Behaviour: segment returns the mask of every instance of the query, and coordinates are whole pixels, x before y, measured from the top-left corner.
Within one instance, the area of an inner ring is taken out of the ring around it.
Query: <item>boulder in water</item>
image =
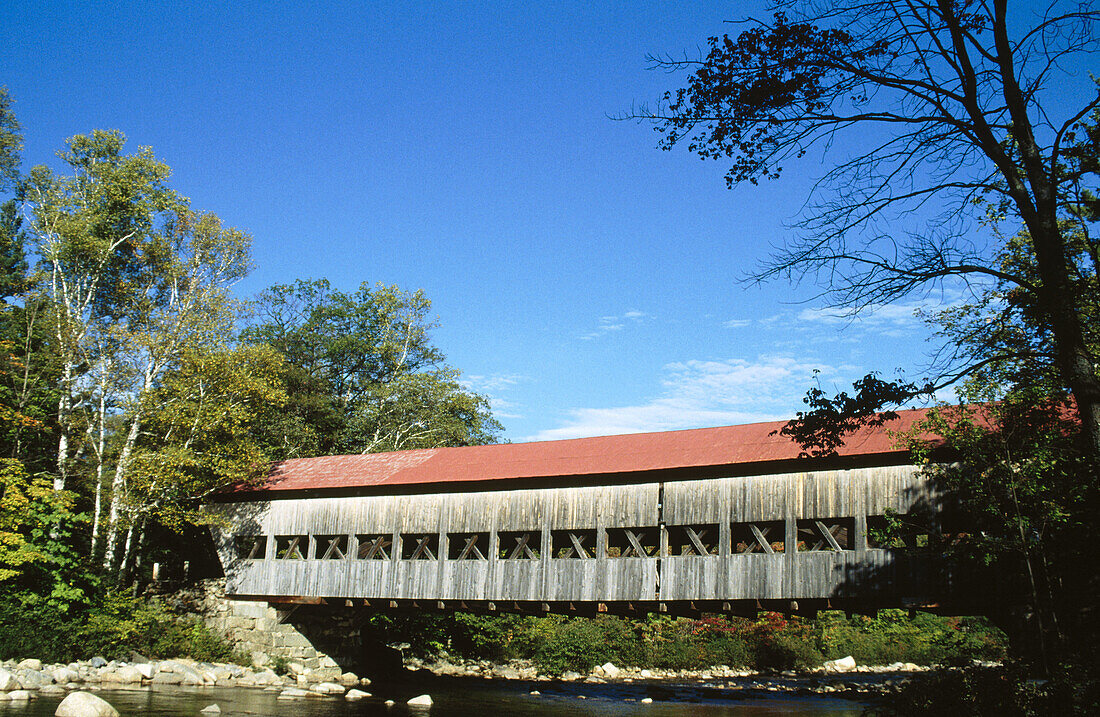
[[[75,692],[68,695],[59,705],[55,713],[55,717],[120,717],[120,713],[109,703],[101,698],[88,692]]]

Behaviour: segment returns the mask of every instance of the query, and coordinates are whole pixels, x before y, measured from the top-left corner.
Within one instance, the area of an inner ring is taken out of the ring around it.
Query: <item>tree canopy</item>
[[[196,208],[171,185],[171,168],[147,147],[130,150],[119,130],[97,130],[67,139],[58,167],[38,166],[20,174],[22,135],[6,90],[0,89],[0,190],[13,196],[0,206],[0,585],[0,612],[12,601],[66,610],[85,604],[100,578],[109,585],[127,580],[145,555],[181,562],[190,558],[163,545],[206,521],[200,501],[226,485],[263,476],[281,458],[492,442],[501,432],[485,398],[466,389],[431,338],[430,303],[422,292],[365,283],[353,292],[336,291],[324,279],[277,285],[259,295],[251,313],[232,287],[251,270],[251,236]]]
[[[242,335],[246,341],[268,344],[281,353],[288,363],[288,406],[281,419],[269,424],[266,439],[276,454],[289,457],[343,453],[360,453],[431,447],[482,444],[496,441],[502,427],[492,418],[487,399],[462,387],[457,371],[445,365],[443,353],[430,342],[430,302],[421,291],[407,292],[393,286],[363,284],[352,293],[334,290],[326,280],[300,281],[293,284],[277,285],[262,292],[255,302],[255,321]]]
[[[796,232],[751,279],[818,280],[829,303],[856,313],[939,287],[977,288],[977,296],[998,282],[1024,293],[1050,337],[1050,359],[1074,399],[1091,452],[1100,456],[1100,382],[1084,319],[1087,299],[1074,289],[1079,276],[1095,275],[1100,266],[1085,207],[1096,206],[1095,124],[1087,120],[1100,103],[1097,83],[1084,79],[1083,65],[1096,58],[1099,14],[1090,4],[1056,2],[1027,10],[1003,0],[830,2],[779,0],[768,20],[752,20],[740,35],[710,38],[707,56],[697,59],[654,58],[655,67],[688,73],[686,85],[631,116],[655,123],[664,149],[683,145],[700,156],[728,163],[728,184],[779,178],[790,167],[823,155],[826,163]],[[1021,240],[1031,261],[1025,266],[1002,261],[1002,245],[988,230],[989,222],[1025,227]],[[981,368],[996,357],[958,354],[935,378],[941,386]],[[1037,347],[1015,346],[1038,362]]]
[[[632,116],[655,123],[664,150],[684,145],[700,157],[727,163],[727,186],[771,180],[821,159],[823,169],[792,235],[748,280],[812,280],[821,287],[817,298],[853,314],[938,289],[958,297],[923,316],[941,342],[928,381],[885,380],[872,372],[855,383],[853,393],[809,389],[806,409],[782,429],[814,456],[834,455],[845,434],[867,423],[884,424],[896,414],[880,410],[951,385],[965,406],[935,408],[919,431],[942,438],[935,446],[914,438],[914,457],[944,493],[943,510],[934,516],[890,516],[889,534],[923,531],[942,558],[957,600],[981,594],[986,609],[1013,626],[1017,651],[1041,657],[1048,670],[1060,658],[1093,671],[1097,661],[1097,573],[1080,568],[1097,562],[1096,506],[1100,503],[1100,324],[1100,246],[1095,235],[1100,159],[1100,83],[1086,72],[1099,53],[1100,14],[1091,2],[1053,2],[1034,7],[994,0],[832,2],[777,0],[769,20],[753,20],[736,36],[713,37],[700,59],[654,58],[654,66],[687,73],[686,85]],[[1092,671],[1092,687],[1074,691],[1073,703],[1092,704],[1100,684]]]
[[[20,154],[23,147],[23,140],[21,128],[12,108],[12,101],[6,87],[0,86],[0,192],[6,191],[14,187],[19,177]]]

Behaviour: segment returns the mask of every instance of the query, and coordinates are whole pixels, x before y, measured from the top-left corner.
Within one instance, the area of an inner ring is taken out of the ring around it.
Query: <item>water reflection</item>
[[[767,717],[785,715],[804,717],[854,717],[861,713],[861,706],[846,700],[822,697],[776,697],[691,687],[669,691],[642,684],[506,683],[464,678],[427,678],[416,681],[368,687],[376,696],[356,703],[334,698],[276,700],[278,693],[246,688],[168,688],[116,689],[97,692],[127,717],[198,717],[203,707],[217,703],[223,717],[243,716],[300,717],[400,716],[431,717],[503,717],[507,715],[538,717],[555,717],[578,714],[611,717],[623,715],[646,715],[652,717]],[[0,717],[52,717],[61,698],[43,698],[27,703],[0,702]],[[404,701],[427,691],[436,702],[430,710],[408,708]],[[657,695],[651,705],[637,702],[649,694]],[[527,694],[532,688],[543,692],[539,697]],[[388,708],[382,702],[392,698],[397,704]]]

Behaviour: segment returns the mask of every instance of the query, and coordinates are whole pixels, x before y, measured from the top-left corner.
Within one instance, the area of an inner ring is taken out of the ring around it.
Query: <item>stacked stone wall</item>
[[[282,609],[260,601],[235,600],[226,596],[224,580],[208,580],[200,584],[198,595],[189,596],[192,607],[208,627],[222,636],[235,648],[249,654],[256,665],[267,665],[279,661],[298,663],[312,671],[330,671],[336,675],[359,666],[362,656],[361,644],[356,615],[344,611],[307,606]]]

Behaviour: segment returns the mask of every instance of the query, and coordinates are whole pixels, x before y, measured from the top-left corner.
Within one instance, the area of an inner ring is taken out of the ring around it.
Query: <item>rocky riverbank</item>
[[[911,675],[941,668],[902,663],[880,666],[857,665],[850,657],[831,661],[816,669],[801,671],[754,671],[722,666],[701,670],[668,670],[619,667],[609,662],[586,673],[569,672],[559,675],[544,674],[530,661],[516,660],[502,663],[443,657],[428,662],[411,657],[404,662],[406,671],[423,671],[439,677],[529,682],[531,694],[539,695],[539,683],[555,683],[563,688],[582,689],[584,685],[632,685],[652,696],[644,701],[682,698],[689,693],[704,693],[712,697],[773,693],[802,695],[815,694],[864,700],[899,689]],[[36,658],[0,663],[0,701],[29,700],[42,696],[62,696],[76,691],[91,692],[108,689],[154,687],[240,687],[266,690],[288,700],[315,697],[354,700],[372,697],[365,689],[371,680],[336,668],[311,669],[297,662],[287,663],[287,674],[280,675],[269,667],[250,668],[228,663],[207,663],[184,659],[149,661],[135,654],[131,661],[110,661],[100,658],[66,664],[44,664]]]
[[[444,656],[428,662],[412,658],[405,660],[405,670],[425,670],[437,676],[542,682],[560,682],[581,684],[640,683],[653,685],[658,694],[663,690],[673,692],[685,689],[697,690],[803,694],[826,694],[859,699],[894,691],[902,686],[912,675],[947,668],[898,662],[888,665],[858,665],[849,657],[827,662],[817,668],[807,670],[761,671],[734,668],[722,665],[702,670],[670,670],[621,667],[608,663],[596,667],[586,674],[567,672],[560,675],[543,674],[531,661],[517,660],[501,663],[479,660],[465,660]],[[975,662],[980,666],[991,667],[999,663]]]
[[[312,696],[360,699],[371,695],[358,688],[369,686],[370,680],[335,668],[311,670],[297,663],[289,663],[287,675],[279,675],[270,668],[249,668],[227,663],[206,663],[185,659],[151,661],[135,655],[132,661],[108,661],[101,657],[67,664],[44,664],[36,658],[0,663],[0,701],[29,700],[42,695],[63,695],[75,691],[92,691],[124,687],[162,686],[213,687],[248,687],[278,691],[280,698],[292,699]]]

